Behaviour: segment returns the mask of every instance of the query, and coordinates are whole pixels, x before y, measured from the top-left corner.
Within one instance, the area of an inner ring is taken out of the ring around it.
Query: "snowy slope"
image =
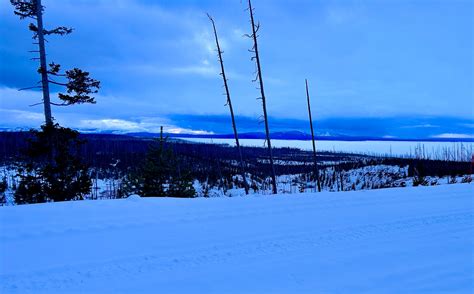
[[[404,188],[349,192],[251,197],[198,199],[139,198],[0,207],[0,293],[260,293],[265,292],[280,293],[323,292],[338,293],[383,292],[402,293],[427,292],[472,293],[474,272],[473,257],[474,239],[474,185],[459,184],[430,187]]]

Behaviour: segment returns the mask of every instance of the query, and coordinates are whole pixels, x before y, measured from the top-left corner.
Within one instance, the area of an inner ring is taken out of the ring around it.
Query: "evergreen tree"
[[[180,166],[179,158],[174,154],[173,150],[161,131],[160,138],[150,145],[146,158],[137,171],[131,174],[125,181],[124,192],[128,194],[135,193],[143,197],[161,197],[165,196],[178,197],[194,197],[196,192],[192,184],[192,175],[187,169],[183,170]]]
[[[175,159],[172,150],[168,145],[165,139],[161,137],[159,140],[150,146],[147,156],[140,170],[140,176],[142,180],[140,195],[143,196],[166,196],[166,189],[168,185],[168,182],[175,169]]]
[[[178,175],[178,176],[171,179],[168,191],[168,195],[172,197],[186,198],[190,198],[195,197],[196,193],[196,192],[193,186],[193,179],[191,176],[191,172],[190,174],[189,172],[184,175]]]
[[[64,26],[60,26],[53,29],[46,29],[43,24],[44,7],[39,0],[9,0],[14,8],[14,14],[23,19],[32,19],[36,23],[30,23],[28,27],[33,34],[34,44],[38,46],[38,50],[30,51],[39,54],[32,60],[39,60],[39,67],[37,71],[42,77],[37,86],[29,87],[23,89],[41,89],[43,94],[43,100],[36,104],[44,104],[45,125],[41,127],[41,131],[32,131],[33,139],[25,155],[26,163],[21,166],[19,172],[21,179],[19,186],[15,194],[15,202],[20,203],[38,203],[48,201],[56,201],[80,199],[90,191],[91,181],[86,168],[81,162],[75,150],[79,146],[78,133],[70,129],[61,127],[54,123],[51,111],[51,106],[67,106],[76,104],[95,103],[95,99],[92,95],[98,92],[100,82],[90,77],[88,72],[75,68],[61,72],[61,66],[53,62],[48,64],[45,44],[47,36],[58,35],[62,36],[70,34],[73,30]],[[64,93],[58,93],[58,103],[50,100],[50,84],[67,88]]]
[[[92,184],[88,171],[88,167],[82,163],[78,155],[79,147],[83,142],[78,138],[79,132],[55,124],[50,126],[46,125],[42,126],[41,131],[32,130],[33,136],[25,153],[26,157],[20,165],[18,174],[20,181],[18,188],[15,192],[15,202],[18,204],[33,203],[39,203],[49,201],[62,201],[82,199],[90,192]],[[49,151],[54,149],[54,154]]]

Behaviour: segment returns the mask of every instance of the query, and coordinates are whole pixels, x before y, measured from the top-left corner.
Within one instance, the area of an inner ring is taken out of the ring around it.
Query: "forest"
[[[318,152],[317,158],[322,189],[331,191],[368,189],[403,186],[412,184],[427,185],[441,184],[441,178],[446,178],[446,184],[471,180],[467,177],[457,180],[455,178],[472,174],[472,162],[453,160],[437,160],[418,158],[407,158],[335,152]],[[90,186],[91,190],[84,194],[84,199],[112,198],[120,198],[137,193],[145,195],[144,191],[132,187],[137,181],[136,175],[142,172],[152,149],[160,145],[160,138],[147,138],[122,135],[96,134],[79,134],[81,143],[75,154],[88,168],[88,174],[91,179]],[[240,195],[234,191],[244,191],[243,179],[239,176],[239,155],[235,147],[224,144],[205,144],[170,138],[162,138],[164,147],[158,156],[165,156],[165,150],[169,150],[166,160],[170,165],[161,164],[157,170],[152,169],[150,178],[165,173],[164,183],[168,184],[169,177],[180,172],[186,183],[181,183],[182,189],[194,187],[193,193],[177,193],[175,197],[183,197]],[[312,152],[294,148],[274,148],[273,152],[279,191],[283,193],[313,191],[317,186],[314,174]],[[9,187],[11,195],[15,193],[20,181],[16,171],[29,160],[24,155],[29,148],[33,135],[29,132],[0,132],[0,167],[0,176],[5,187],[4,192]],[[262,147],[241,147],[251,193],[270,193],[270,180],[268,176],[271,170],[266,149]],[[162,191],[162,196],[172,196],[166,191]],[[291,182],[286,187],[284,182]],[[157,191],[153,191],[156,197]]]

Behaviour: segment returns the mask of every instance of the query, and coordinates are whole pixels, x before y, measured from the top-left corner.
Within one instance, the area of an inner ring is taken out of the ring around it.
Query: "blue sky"
[[[473,136],[474,89],[473,30],[474,2],[469,0],[370,1],[254,0],[257,19],[261,21],[260,46],[271,128],[276,131],[287,130],[308,131],[304,79],[309,78],[313,104],[313,116],[320,127],[318,133],[400,137]],[[261,111],[256,84],[251,82],[255,68],[250,58],[251,41],[241,36],[250,30],[245,1],[191,0],[166,1],[124,0],[43,0],[46,7],[45,22],[47,26],[65,25],[75,28],[74,34],[64,37],[50,37],[47,45],[48,60],[60,63],[64,68],[79,67],[89,72],[103,84],[96,104],[53,109],[53,114],[59,123],[81,129],[132,131],[157,131],[162,124],[169,132],[200,132],[231,133],[210,25],[205,13],[209,12],[215,19],[220,34],[231,91],[241,131],[264,131],[258,122]],[[1,0],[0,6],[0,127],[10,128],[39,126],[42,122],[41,106],[28,107],[42,98],[40,92],[30,91],[17,92],[17,88],[33,85],[39,78],[36,73],[37,64],[29,59],[33,46],[27,20],[21,21],[14,16],[9,1]]]

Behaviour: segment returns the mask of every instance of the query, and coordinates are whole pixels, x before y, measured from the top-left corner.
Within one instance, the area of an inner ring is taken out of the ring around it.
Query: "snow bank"
[[[118,200],[103,200],[0,207],[0,293],[251,293],[274,292],[283,293],[320,292],[341,293],[381,292],[404,293],[427,292],[472,293],[474,289],[473,241],[474,186],[467,184],[333,193],[198,199],[142,198],[138,201]]]
[[[138,195],[134,194],[129,196],[126,198],[129,202],[130,201],[136,202],[141,200],[141,197]]]

